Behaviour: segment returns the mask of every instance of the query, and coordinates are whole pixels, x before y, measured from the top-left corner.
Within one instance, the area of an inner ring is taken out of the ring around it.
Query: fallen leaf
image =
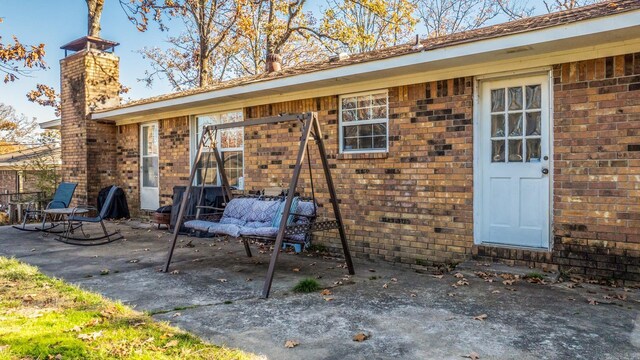
[[[472,359],[470,360],[479,360],[480,358],[479,354],[475,352],[472,352],[467,355],[461,357]]]
[[[501,292],[498,290],[494,290],[490,293],[495,294],[497,294]]]
[[[391,280],[390,278],[391,282],[397,282],[398,281],[397,278],[391,278]]]
[[[102,331],[97,331],[99,332],[95,332],[88,334],[80,334],[76,337],[82,340],[87,340],[89,341],[94,340],[101,336],[102,336]]]
[[[590,305],[595,305],[599,304],[595,299],[591,298],[587,299],[587,300]]]
[[[459,278],[464,278],[464,275],[462,273],[458,272],[459,273],[454,274],[454,277]]]
[[[473,320],[483,321],[489,316],[486,314],[483,314],[473,317]]]
[[[417,297],[417,294],[413,293],[410,293],[410,296],[413,297]]]
[[[447,294],[449,297],[453,297],[457,295],[454,293],[449,293]]]
[[[384,283],[382,287],[385,289],[389,288],[388,287],[388,284],[386,283]]]
[[[501,282],[505,285],[509,285],[507,286],[514,285],[512,284],[516,281],[514,280],[505,280]]]
[[[227,279],[221,278],[216,280],[220,281],[222,283],[226,283],[227,281]]]
[[[101,319],[95,318],[85,324],[85,327],[89,327],[97,325],[100,323],[101,323]]]
[[[332,293],[329,289],[326,289],[322,290],[320,294],[323,296],[333,295],[332,294]]]
[[[616,294],[616,298],[619,300],[626,301],[627,299],[627,295],[625,294]]]
[[[71,330],[70,328],[69,332],[80,332],[82,329],[82,327],[75,325],[77,326],[74,326]]]
[[[293,268],[292,271],[295,272],[300,272],[300,269],[298,268]]]
[[[250,278],[246,278],[245,280],[246,282],[250,282],[254,279]]]
[[[36,250],[37,249],[34,248],[30,249],[30,252],[35,252]]]
[[[8,345],[0,345],[0,352],[4,351],[5,350],[9,349],[10,346]]]
[[[27,294],[23,296],[22,300],[26,302],[30,302],[34,300],[36,295],[37,294]]]
[[[361,332],[353,336],[353,341],[360,342],[364,341],[370,338],[370,334],[366,334]]]
[[[444,275],[430,275],[433,277],[437,279],[442,279]]]
[[[332,301],[335,299],[332,297],[324,297],[323,299],[328,302],[328,301]]]
[[[110,270],[108,269],[102,269],[100,273],[100,275],[108,275],[110,272]]]
[[[177,312],[172,315],[173,318],[181,316],[181,313]]]
[[[167,343],[166,343],[164,347],[166,348],[173,347],[177,346],[178,344],[178,340],[172,340]]]
[[[284,345],[286,349],[287,348],[293,348],[299,345],[300,343],[298,341],[294,340],[287,340]]]
[[[178,270],[174,270],[169,273],[171,274],[175,274],[173,275],[178,274],[181,272]]]

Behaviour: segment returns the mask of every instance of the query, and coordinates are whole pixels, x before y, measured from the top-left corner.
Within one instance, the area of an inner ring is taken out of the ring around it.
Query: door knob
[[[547,168],[543,168],[542,171],[542,173],[546,175],[547,173],[548,175],[549,171]]]

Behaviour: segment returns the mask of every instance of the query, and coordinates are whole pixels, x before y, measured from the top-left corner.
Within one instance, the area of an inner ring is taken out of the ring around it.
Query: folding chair
[[[54,224],[54,218],[51,218],[50,226],[46,229],[45,227],[47,216],[42,210],[32,208],[32,202],[25,211],[22,224],[19,226],[12,226],[17,229],[24,231],[49,231],[58,226],[60,224]],[[57,188],[52,199],[45,208],[45,210],[52,209],[66,208],[69,206],[78,183],[61,182]],[[35,218],[42,217],[42,224],[40,228],[35,227],[33,228],[28,228],[26,227],[28,219],[37,219]]]

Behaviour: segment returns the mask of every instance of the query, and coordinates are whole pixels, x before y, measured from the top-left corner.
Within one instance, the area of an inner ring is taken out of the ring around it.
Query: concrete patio
[[[184,237],[174,256],[173,273],[167,274],[158,271],[163,264],[171,235],[148,224],[129,221],[107,226],[120,228],[128,240],[97,247],[82,247],[62,244],[40,233],[26,233],[7,227],[0,228],[0,255],[17,258],[38,267],[44,272],[152,314],[156,318],[192,332],[211,342],[238,348],[273,359],[459,359],[476,352],[481,359],[640,359],[640,295],[637,289],[567,281],[552,283],[557,274],[545,274],[544,284],[533,283],[509,274],[525,275],[532,270],[470,262],[444,275],[431,272],[419,272],[389,263],[356,260],[356,275],[349,277],[343,261],[328,256],[284,253],[280,256],[270,299],[259,299],[270,251],[253,246],[254,258],[247,258],[241,244],[234,240],[224,241]],[[332,294],[297,294],[291,290],[298,280],[314,277]],[[361,332],[371,336],[366,341],[354,342],[352,336]],[[287,340],[300,342],[296,348],[284,348]]]

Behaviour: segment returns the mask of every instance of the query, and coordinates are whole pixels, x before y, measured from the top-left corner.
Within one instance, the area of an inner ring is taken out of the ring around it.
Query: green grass
[[[527,274],[526,273],[525,278],[532,279],[537,279],[542,280],[544,279],[544,275],[537,272],[531,272]]]
[[[195,336],[170,326],[166,323],[155,322],[152,318],[118,303],[41,274],[36,268],[14,260],[0,257],[0,359],[46,359],[58,357],[64,359],[174,359],[178,358],[201,359],[253,359],[257,356],[237,350],[215,346],[204,342]]]
[[[307,278],[302,280],[301,280],[294,286],[293,291],[301,293],[309,293],[314,292],[320,290],[320,285],[315,279],[311,278]]]

